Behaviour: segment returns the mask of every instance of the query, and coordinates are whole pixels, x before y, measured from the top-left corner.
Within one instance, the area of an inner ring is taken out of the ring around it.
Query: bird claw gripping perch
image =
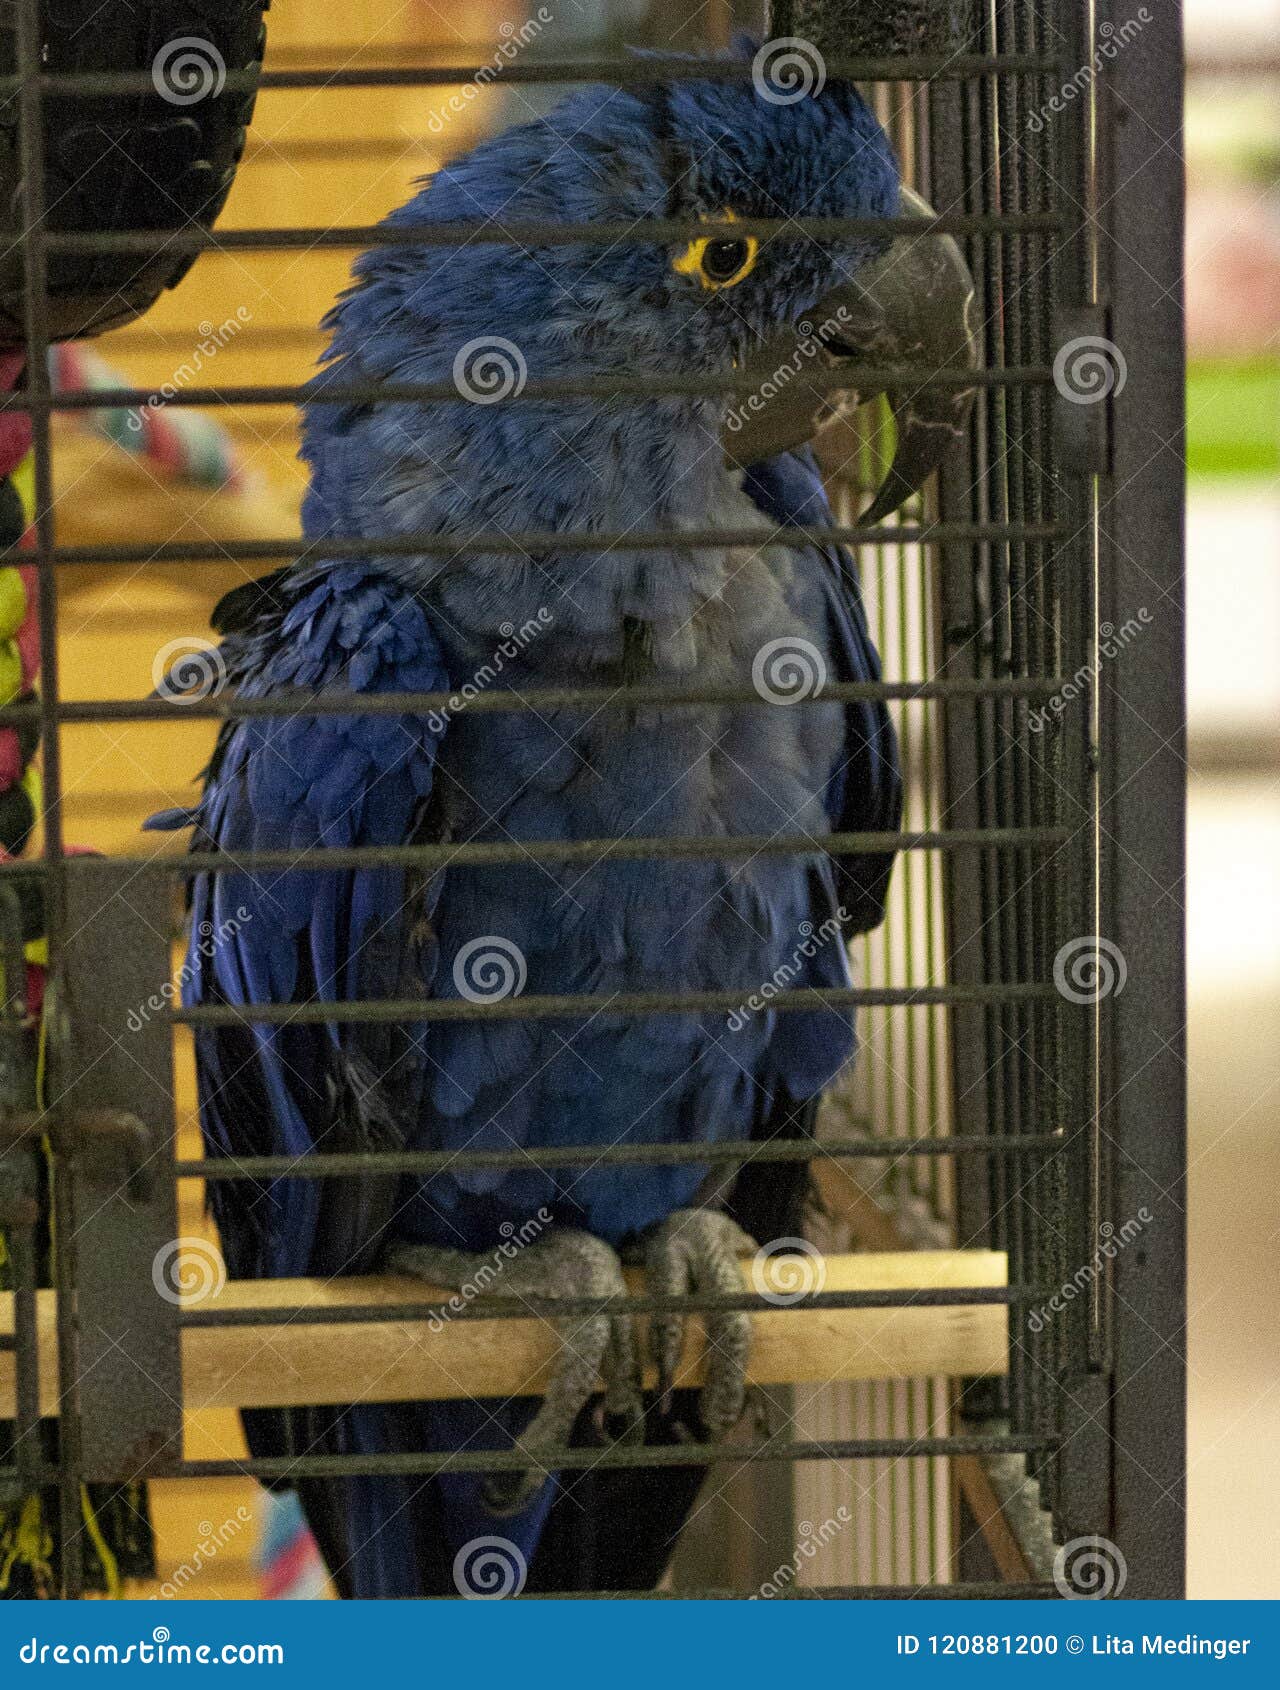
[[[608,1302],[628,1295],[621,1262],[609,1244],[585,1231],[563,1228],[546,1232],[510,1258],[423,1245],[395,1245],[388,1254],[386,1267],[462,1293],[479,1284],[485,1297],[514,1300],[567,1298],[599,1300],[599,1311],[550,1318],[561,1349],[540,1407],[514,1446],[529,1460],[529,1468],[492,1475],[484,1486],[485,1502],[494,1513],[505,1516],[521,1513],[554,1471],[554,1452],[567,1444],[579,1414],[604,1379],[603,1423],[618,1428],[621,1442],[643,1438],[643,1404],[639,1357],[632,1315],[607,1313]]]
[[[675,1211],[650,1235],[645,1252],[645,1273],[649,1294],[667,1301],[694,1294],[741,1295],[743,1285],[738,1256],[757,1251],[756,1243],[729,1216],[718,1210],[695,1208]],[[735,1427],[744,1409],[751,1333],[751,1315],[745,1310],[708,1310],[704,1315],[706,1335],[706,1380],[697,1403],[703,1432],[710,1441],[720,1441]],[[668,1413],[683,1347],[687,1315],[677,1310],[657,1312],[651,1317],[648,1346],[657,1369],[660,1407]]]

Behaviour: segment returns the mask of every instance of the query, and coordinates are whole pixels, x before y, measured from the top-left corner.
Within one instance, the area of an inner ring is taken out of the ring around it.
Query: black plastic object
[[[143,73],[152,84],[144,92],[120,94],[49,93],[44,103],[46,228],[62,233],[210,227],[226,200],[244,145],[256,92],[224,88],[226,73],[259,67],[264,49],[266,0],[189,0],[104,6],[101,0],[45,0],[40,9],[43,67],[47,73]],[[192,255],[159,252],[155,254],[50,253],[48,264],[49,339],[68,340],[98,333],[141,314],[191,267]],[[0,347],[20,345],[23,337],[23,228],[18,96],[11,91],[0,96]],[[13,76],[17,65],[13,7],[0,8],[0,75]]]

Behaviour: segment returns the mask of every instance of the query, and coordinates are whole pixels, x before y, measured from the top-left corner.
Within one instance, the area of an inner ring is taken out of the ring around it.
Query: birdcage
[[[910,376],[915,391],[975,391],[973,410],[934,484],[889,521],[858,515],[884,470],[882,409],[839,418],[826,455],[842,541],[857,558],[885,677],[845,692],[888,701],[899,735],[906,797],[901,835],[859,843],[899,852],[884,927],[855,946],[855,985],[819,994],[861,1012],[859,1065],[825,1098],[814,1135],[749,1148],[770,1174],[810,1168],[806,1240],[823,1270],[787,1299],[693,1297],[693,1312],[737,1305],[770,1322],[761,1414],[724,1445],[566,1448],[563,1469],[707,1470],[661,1595],[1173,1595],[1181,1592],[1183,1299],[1182,844],[1180,8],[1149,18],[1111,0],[923,0],[911,5],[792,0],[771,10],[729,1],[699,11],[663,5],[570,53],[548,38],[500,67],[501,82],[540,102],[586,79],[635,85],[700,73],[670,53],[722,45],[731,28],[821,43],[827,73],[859,82],[936,218],[903,217],[901,233],[952,233],[972,272],[980,368]],[[297,537],[68,545],[59,535],[54,418],[201,406],[251,419],[297,401],[296,385],[223,381],[215,367],[175,387],[53,385],[50,346],[133,315],[209,251],[246,265],[265,252],[304,266],[317,254],[401,237],[355,225],[211,227],[244,146],[256,93],[472,87],[486,65],[389,52],[382,64],[260,60],[260,6],[203,7],[189,31],[145,6],[128,41],[24,0],[0,24],[7,60],[0,128],[14,201],[0,267],[6,314],[27,373],[6,407],[34,428],[31,551],[39,614],[41,688],[0,713],[41,745],[43,843],[0,867],[5,1006],[0,1211],[9,1277],[0,1336],[0,1502],[55,1494],[56,1588],[79,1596],[94,1547],[85,1489],[244,1477],[283,1485],[341,1473],[501,1470],[492,1454],[208,1455],[184,1445],[184,1410],[333,1404],[357,1372],[386,1373],[377,1401],[431,1394],[483,1326],[518,1319],[511,1343],[540,1344],[531,1312],[476,1303],[449,1325],[447,1364],[425,1333],[438,1304],[394,1278],[220,1285],[203,1297],[156,1295],[198,1182],[275,1178],[280,1159],[207,1157],[175,1136],[175,1038],[241,1012],[179,1005],[170,982],[175,897],[193,862],[169,852],[67,853],[62,750],[77,725],[162,735],[264,708],[229,696],[67,699],[59,685],[67,584],[77,570],[117,571],[123,597],[143,570],[265,564],[297,553]],[[217,93],[203,104],[157,104],[156,57],[198,27],[220,45]],[[506,1005],[411,1005],[413,1017],[567,1014],[566,1004],[525,998]],[[40,937],[48,971],[38,1043],[33,1045],[27,968]],[[327,1181],[357,1170],[367,1152],[318,1157],[290,1174]],[[694,839],[625,842],[633,856],[707,849]],[[533,237],[472,225],[439,239],[502,243]],[[429,1174],[437,1152],[396,1152],[398,1170]],[[181,147],[186,167],[157,186],[154,159]],[[656,702],[641,691],[586,701],[614,710]],[[614,50],[628,31],[659,55],[635,61]],[[627,1010],[653,1017],[677,1004],[659,995]],[[743,983],[728,979],[714,1006],[732,1011]],[[433,846],[382,858],[431,866]],[[732,1141],[708,1153],[728,1167],[745,1149]],[[394,1020],[405,1003],[358,1008]],[[585,237],[542,227],[540,243]],[[901,409],[901,370],[884,381]]]

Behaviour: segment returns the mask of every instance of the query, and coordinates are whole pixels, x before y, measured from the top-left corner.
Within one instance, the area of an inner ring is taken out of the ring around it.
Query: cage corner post
[[[1127,382],[1114,396],[1113,456],[1100,507],[1100,620],[1120,631],[1134,622],[1141,630],[1099,677],[1099,795],[1102,933],[1112,936],[1127,964],[1125,988],[1104,1000],[1101,1126],[1112,1156],[1112,1224],[1141,1219],[1141,1232],[1114,1257],[1111,1295],[1113,1534],[1127,1569],[1126,1598],[1178,1598],[1184,1595],[1186,1440],[1186,992],[1183,920],[1186,749],[1184,588],[1185,408],[1182,5],[1168,4],[1104,65],[1099,189],[1107,217],[1104,273],[1113,339],[1127,362]],[[1128,14],[1109,0],[1102,8],[1118,33]]]

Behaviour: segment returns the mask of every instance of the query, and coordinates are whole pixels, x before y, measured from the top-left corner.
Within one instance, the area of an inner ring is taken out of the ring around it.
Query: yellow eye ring
[[[753,271],[758,257],[759,243],[755,236],[718,236],[696,237],[673,263],[675,272],[697,279],[702,287],[710,292],[735,287]],[[736,220],[732,212],[726,212],[717,221],[732,222]]]

